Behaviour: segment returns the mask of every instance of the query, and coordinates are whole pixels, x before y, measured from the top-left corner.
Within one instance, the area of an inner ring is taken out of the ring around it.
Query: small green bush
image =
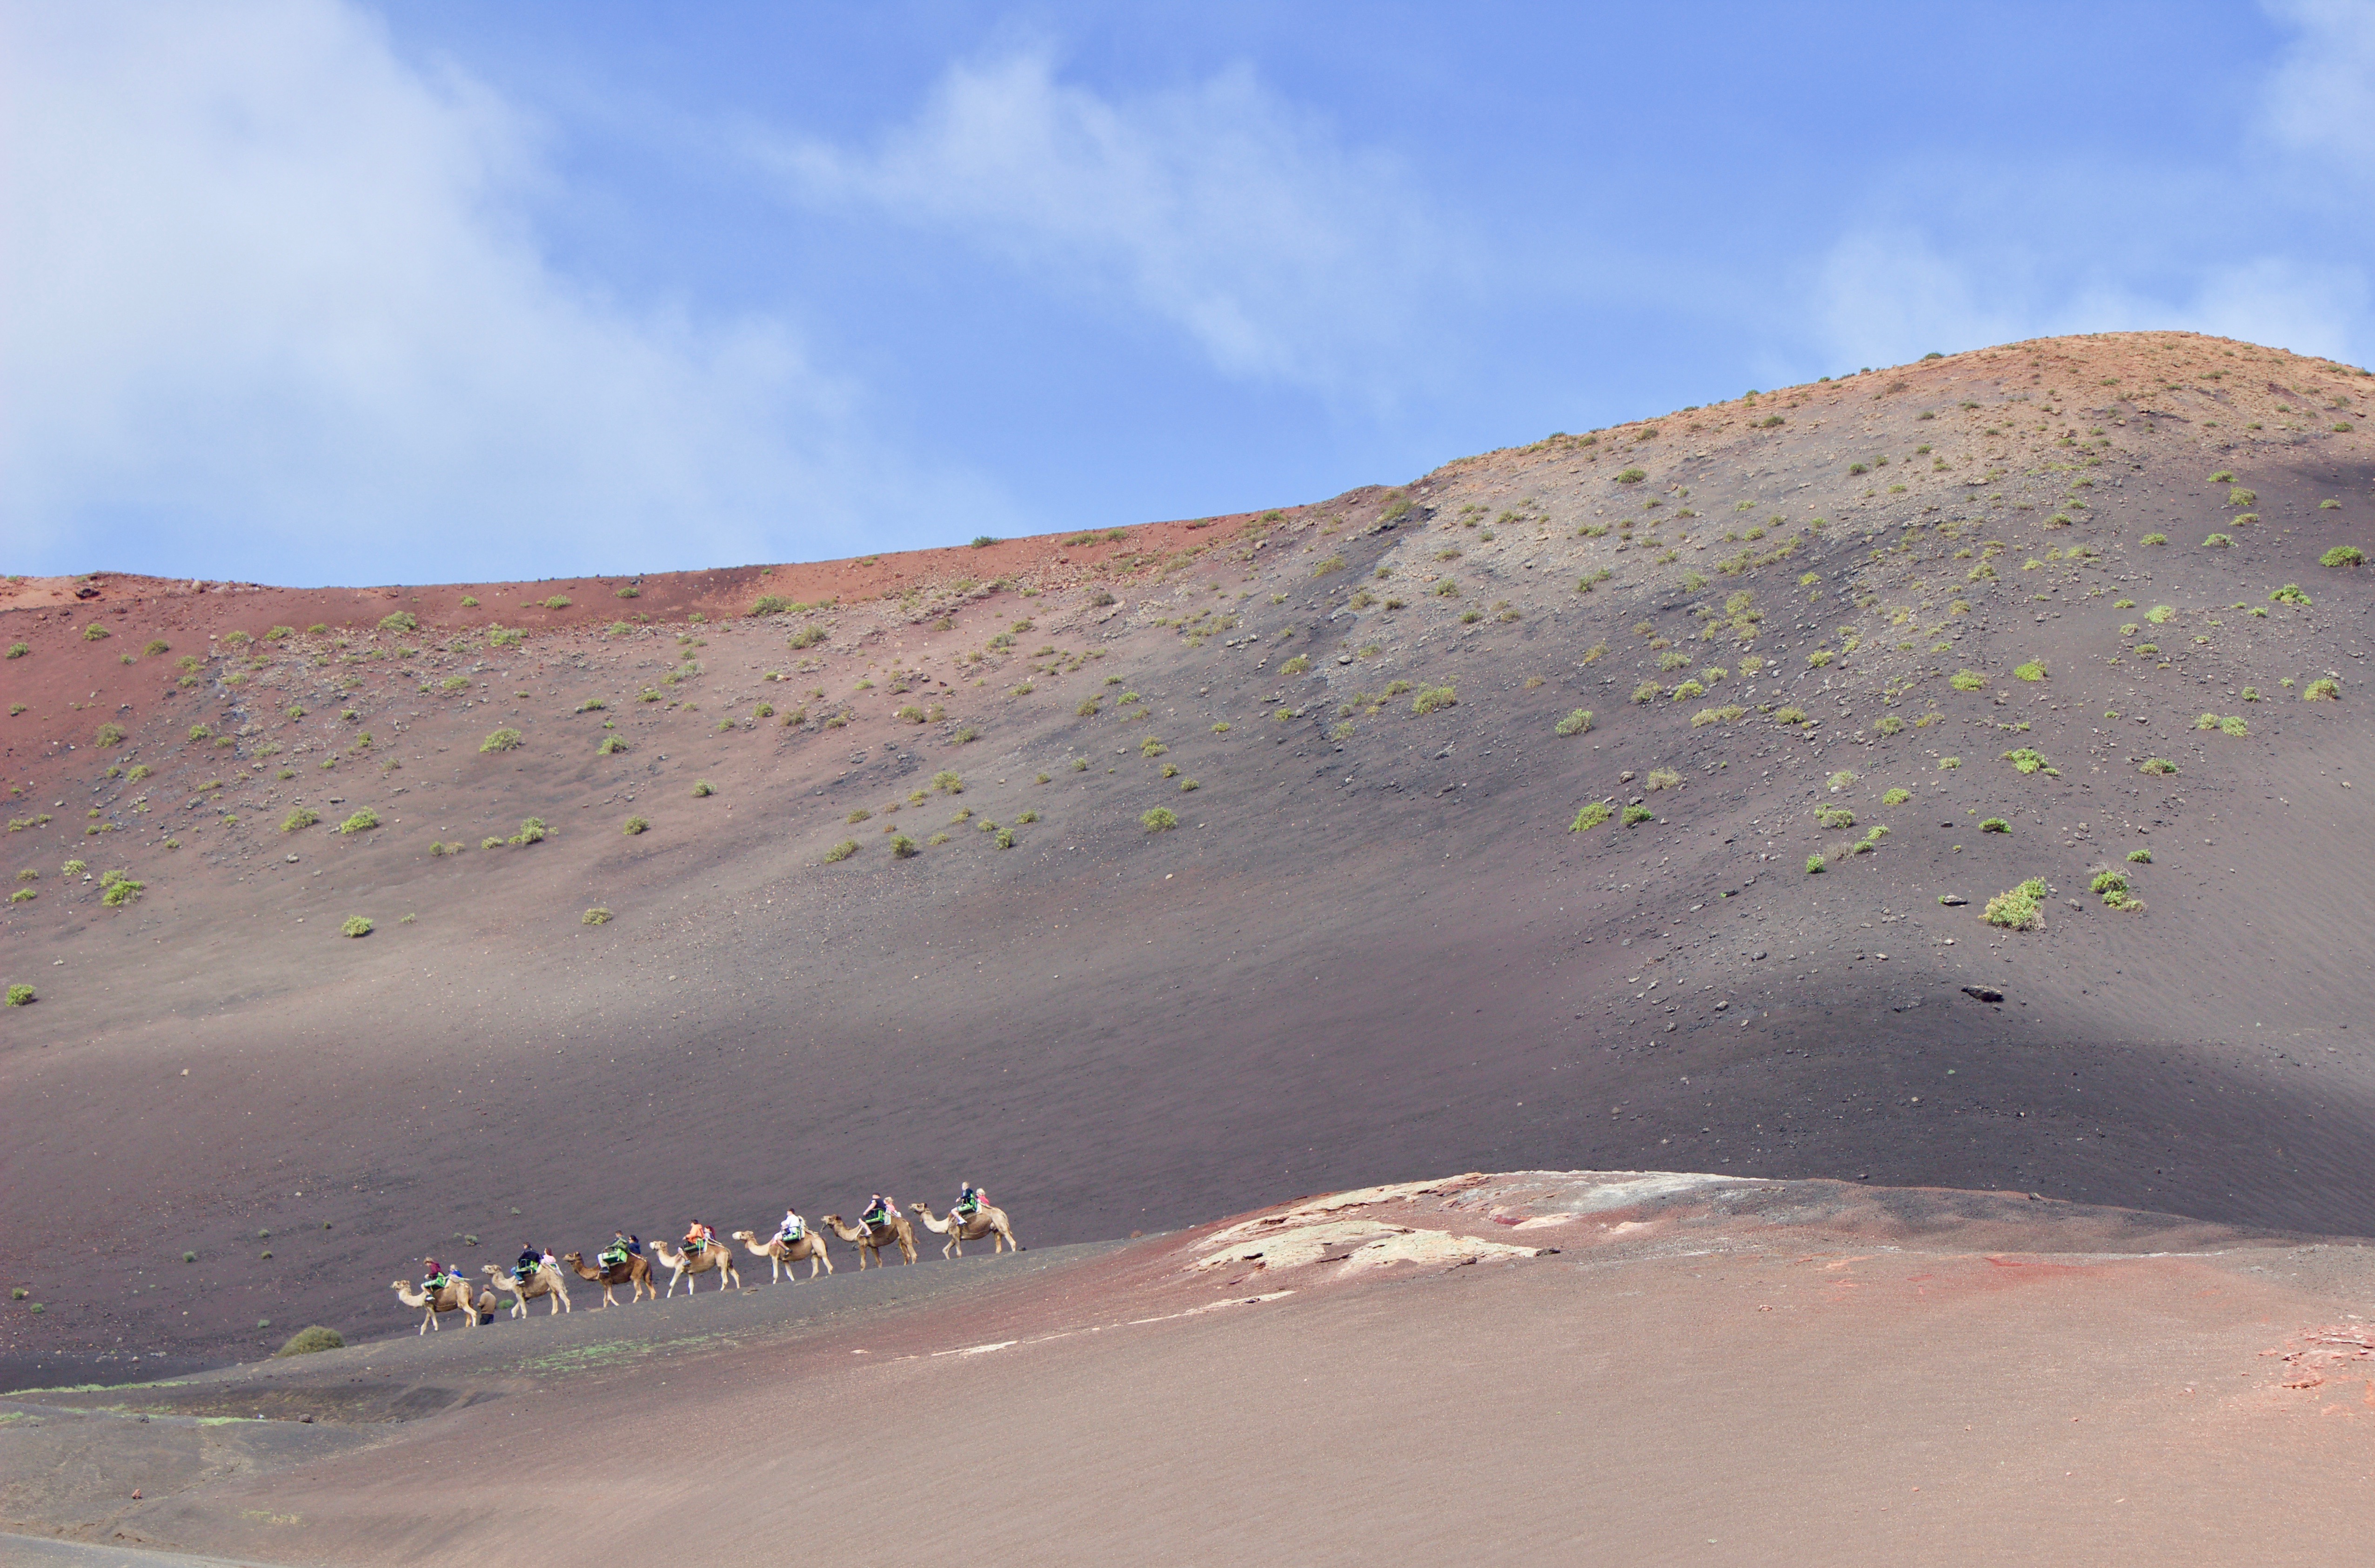
[[[506,752],[518,748],[523,742],[522,733],[518,729],[506,727],[494,731],[484,739],[479,749],[481,754]]]
[[[7,985],[4,1004],[8,1007],[21,1007],[30,1005],[37,1000],[37,995],[33,986],[28,984],[18,983]]]
[[[2178,612],[2173,606],[2164,604],[2156,606],[2145,614],[2145,619],[2155,624],[2165,624],[2175,617]]]
[[[2328,568],[2355,567],[2363,564],[2365,560],[2364,552],[2357,547],[2349,545],[2338,545],[2327,550],[2320,559],[2320,565]]]
[[[2139,542],[2145,546],[2164,546],[2168,542],[2165,534],[2156,532],[2145,535]]]
[[[648,819],[639,815],[630,817],[622,825],[622,833],[628,836],[636,836],[647,831],[650,826]]]
[[[2138,767],[2141,773],[2159,775],[2175,774],[2179,771],[2176,764],[2165,759],[2156,757],[2147,759]]]
[[[1142,829],[1151,833],[1170,830],[1177,826],[1178,819],[1175,812],[1166,808],[1158,807],[1150,809],[1140,815],[1140,820]]]
[[[845,840],[824,852],[822,859],[826,864],[835,863],[850,857],[857,852],[858,846],[855,840]]]
[[[1643,681],[1633,690],[1630,701],[1636,703],[1647,703],[1655,701],[1663,694],[1664,689],[1658,681]]]
[[[697,780],[691,787],[691,795],[695,797],[708,797],[715,793],[714,786],[707,780]]]
[[[2329,678],[2322,678],[2310,682],[2303,690],[2303,701],[2338,701],[2340,693],[2339,680]]]
[[[615,734],[609,734],[604,737],[597,746],[597,755],[607,756],[621,753],[631,749],[631,744],[623,737]]]
[[[1966,668],[1959,671],[1950,678],[1950,684],[1955,690],[1966,692],[1979,690],[1986,685],[1986,678],[1978,672]]]
[[[378,624],[382,631],[409,633],[418,631],[419,628],[418,617],[412,612],[406,610],[397,610],[381,619]]]
[[[610,910],[606,907],[598,906],[585,910],[581,916],[581,925],[598,925],[609,923],[613,917]]]
[[[1570,737],[1587,732],[1591,728],[1594,722],[1594,714],[1589,711],[1578,708],[1554,725],[1554,734],[1561,737]]]
[[[318,813],[310,808],[301,806],[289,812],[280,826],[280,831],[284,833],[300,831],[315,825],[320,819]]]
[[[127,737],[127,732],[119,725],[110,722],[101,725],[95,735],[96,745],[102,749],[112,748],[121,744]]]
[[[301,1329],[293,1335],[273,1354],[277,1357],[288,1357],[341,1349],[346,1345],[343,1338],[335,1330],[321,1326],[313,1326]]]
[[[2306,607],[2311,604],[2311,598],[2296,584],[2288,584],[2270,593],[2270,602],[2292,605]]]
[[[1821,854],[1813,854],[1808,855],[1804,865],[1805,871],[1809,874],[1821,874],[1826,869],[1826,858]]]
[[[2026,682],[2035,682],[2046,679],[2049,672],[2041,662],[2032,660],[2016,666],[2014,671],[2016,678]]]
[[[94,642],[109,639],[111,633],[102,623],[93,622],[86,626],[82,634],[86,641]]]
[[[1628,805],[1623,809],[1620,824],[1627,829],[1654,819],[1655,813],[1652,809],[1643,805]]]
[[[1646,471],[1637,466],[1627,466],[1613,477],[1616,483],[1628,485],[1639,483],[1647,477]]]
[[[1982,917],[1989,924],[2011,930],[2030,930],[2043,925],[2039,904],[2050,890],[2041,879],[2032,878],[1990,900],[1985,907]]]
[[[1802,725],[1807,721],[1807,715],[1802,709],[1793,706],[1784,706],[1775,710],[1773,717],[1777,723],[1789,725]]]
[[[2058,771],[2051,767],[2045,757],[2032,748],[2018,748],[2002,754],[2000,759],[2013,762],[2018,772],[2026,776],[2042,772],[2049,776],[2059,777]]]
[[[514,846],[524,846],[541,842],[548,836],[548,827],[541,818],[531,817],[524,819],[518,831],[506,842]]]
[[[2152,864],[2153,858],[2151,851],[2145,848],[2138,848],[2128,853],[2125,858],[2128,862],[2137,864]]]
[[[30,655],[30,651],[29,643],[18,642],[9,645],[5,657],[11,660]]]
[[[1614,814],[1608,802],[1596,800],[1584,804],[1570,826],[1569,831],[1587,831],[1609,819]]]
[[[1893,787],[1884,792],[1882,798],[1884,806],[1895,806],[1904,804],[1911,798],[1911,791],[1901,787]]]
[[[1980,830],[1983,833],[1993,833],[2009,834],[2009,823],[2003,818],[1988,818],[1979,824]]]
[[[1414,695],[1412,709],[1413,715],[1424,715],[1456,704],[1458,701],[1456,687],[1450,686],[1421,688]]]
[[[1819,827],[1828,830],[1838,830],[1853,826],[1855,819],[1852,812],[1843,808],[1834,807],[1818,808],[1815,814]]]
[[[381,825],[374,810],[367,807],[359,808],[341,823],[337,831],[342,834],[349,835],[375,829]]]
[[[373,922],[366,917],[356,915],[348,918],[341,926],[341,935],[350,938],[359,938],[371,934],[373,929]]]

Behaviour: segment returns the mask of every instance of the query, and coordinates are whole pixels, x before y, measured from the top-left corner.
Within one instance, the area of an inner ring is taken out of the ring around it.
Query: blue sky
[[[2048,332],[2187,326],[2365,362],[2373,338],[2375,6],[1631,6],[750,5],[658,7],[611,1],[0,6],[0,568],[38,572],[108,569],[301,584],[554,575],[803,559],[1282,504],[1412,477],[1452,456],[1815,376]]]

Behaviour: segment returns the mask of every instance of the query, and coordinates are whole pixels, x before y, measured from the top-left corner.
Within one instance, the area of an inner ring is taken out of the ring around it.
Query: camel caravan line
[[[423,1313],[419,1334],[438,1329],[443,1314],[461,1312],[468,1327],[491,1321],[502,1303],[496,1292],[508,1293],[510,1316],[526,1317],[530,1301],[546,1299],[550,1315],[573,1311],[562,1269],[602,1289],[600,1309],[620,1304],[612,1292],[620,1285],[631,1289],[630,1303],[672,1297],[680,1282],[691,1296],[703,1274],[716,1276],[719,1289],[744,1290],[733,1244],[738,1242],[747,1255],[769,1260],[771,1283],[799,1279],[796,1266],[806,1261],[809,1279],[835,1272],[823,1230],[792,1226],[765,1236],[744,1229],[721,1241],[705,1226],[694,1225],[679,1248],[662,1238],[644,1244],[622,1234],[590,1265],[580,1251],[555,1256],[528,1250],[512,1270],[491,1263],[482,1267],[488,1283],[476,1289],[459,1275],[439,1273],[419,1286],[399,1279],[392,1284],[404,1306]],[[855,1225],[833,1214],[822,1216],[822,1226],[858,1252],[858,1267],[888,1267],[882,1254],[892,1249],[909,1265],[919,1257],[911,1213],[928,1232],[944,1236],[942,1259],[962,1258],[963,1243],[990,1239],[994,1254],[1022,1250],[1005,1212],[982,1197],[969,1213],[954,1208],[943,1218],[921,1199],[905,1206],[882,1198]],[[665,1291],[656,1284],[655,1261],[671,1274]]]

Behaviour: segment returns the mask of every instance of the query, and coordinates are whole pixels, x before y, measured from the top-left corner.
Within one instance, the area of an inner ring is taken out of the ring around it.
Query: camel
[[[730,1244],[714,1242],[697,1254],[688,1256],[675,1252],[666,1241],[656,1239],[651,1244],[661,1265],[673,1270],[670,1284],[664,1295],[671,1297],[679,1281],[685,1281],[689,1295],[697,1291],[697,1277],[701,1272],[716,1271],[720,1276],[719,1288],[721,1291],[730,1284],[738,1291],[741,1288]]]
[[[943,1248],[943,1257],[962,1256],[962,1242],[993,1237],[994,1254],[1010,1246],[1017,1252],[1023,1250],[1012,1232],[1004,1210],[984,1203],[975,1214],[961,1220],[952,1212],[945,1220],[935,1217],[928,1204],[918,1199],[909,1207],[929,1231],[950,1236]]]
[[[482,1268],[497,1290],[513,1295],[510,1315],[517,1319],[527,1316],[527,1301],[539,1296],[549,1298],[552,1315],[573,1310],[558,1269],[549,1264],[540,1264],[525,1284],[518,1281],[511,1271],[497,1265],[487,1265]]]
[[[841,1239],[859,1248],[861,1271],[870,1260],[878,1267],[884,1266],[879,1253],[885,1246],[895,1245],[906,1263],[914,1264],[917,1257],[912,1225],[893,1206],[886,1223],[872,1227],[851,1227],[836,1215],[824,1215],[823,1221]]]
[[[771,1283],[786,1277],[798,1280],[795,1265],[803,1259],[811,1260],[810,1279],[816,1278],[820,1267],[828,1276],[834,1271],[822,1237],[812,1231],[806,1232],[798,1242],[786,1243],[778,1234],[762,1244],[750,1231],[733,1232],[733,1239],[742,1241],[750,1254],[768,1257],[771,1262]]]
[[[425,1293],[403,1279],[397,1279],[393,1285],[404,1305],[424,1311],[423,1324],[417,1332],[422,1334],[440,1327],[439,1314],[463,1310],[467,1326],[476,1327],[482,1318],[490,1319],[497,1305],[492,1291],[483,1291],[476,1304],[471,1302],[467,1281],[458,1281],[443,1286],[433,1295]]]
[[[585,1264],[581,1253],[572,1252],[562,1258],[581,1279],[600,1283],[603,1289],[603,1303],[596,1310],[614,1305],[613,1287],[620,1283],[630,1283],[632,1287],[631,1304],[643,1299],[646,1293],[657,1297],[649,1260],[639,1255],[630,1255],[624,1262],[597,1269]]]

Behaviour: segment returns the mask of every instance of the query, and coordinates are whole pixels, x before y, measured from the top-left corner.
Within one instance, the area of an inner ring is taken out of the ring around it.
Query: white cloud
[[[854,536],[876,465],[843,433],[850,392],[815,372],[781,324],[759,319],[715,324],[627,308],[550,267],[516,215],[540,171],[531,130],[470,80],[408,66],[375,19],[337,0],[127,5],[0,6],[0,524],[15,570],[96,567],[260,577],[538,574],[762,558],[773,534]]]
[[[2365,0],[2269,0],[2269,14],[2298,30],[2271,76],[2264,99],[2268,125],[2280,142],[2293,148],[2321,152],[2362,182],[2368,177],[2365,153],[2368,133],[2375,128],[2375,6]]]
[[[1816,341],[1838,369],[1902,364],[1933,349],[1946,352],[2048,335],[2179,328],[2349,360],[2364,336],[2370,294],[2365,272],[2350,265],[2314,265],[2275,255],[2195,265],[2159,290],[2067,265],[2051,267],[2031,254],[1987,247],[1954,255],[1919,230],[1856,230],[1837,241],[1818,266],[1814,294]]]
[[[802,141],[761,148],[804,201],[861,204],[905,223],[945,230],[1064,289],[1095,289],[1173,324],[1225,373],[1368,399],[1384,395],[1379,374],[1439,330],[1428,309],[1464,268],[1413,183],[1385,156],[1343,147],[1325,124],[1294,110],[1238,68],[1189,88],[1119,101],[1058,80],[1044,54],[951,68],[916,119],[868,153]]]

